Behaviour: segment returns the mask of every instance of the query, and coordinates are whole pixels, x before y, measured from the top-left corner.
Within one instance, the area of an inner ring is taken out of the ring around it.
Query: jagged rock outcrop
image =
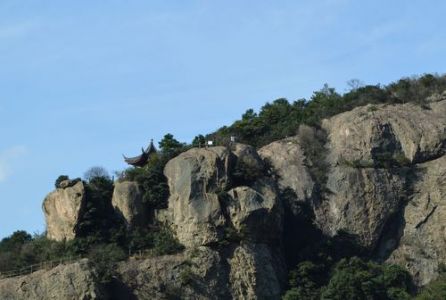
[[[145,222],[147,222],[147,214],[144,206],[142,200],[142,193],[139,187],[137,182],[123,181],[125,182],[116,182],[114,188],[112,200],[112,204],[116,212],[120,215],[125,219],[127,225],[130,227],[137,225],[141,225]]]
[[[281,285],[277,275],[284,270],[277,270],[277,259],[272,255],[268,246],[264,244],[249,244],[242,244],[223,253],[203,246],[191,249],[181,254],[150,258],[140,261],[131,261],[120,264],[118,270],[123,286],[120,291],[114,293],[120,295],[119,299],[133,299],[132,297],[139,299],[171,299],[175,297],[185,299],[280,299],[281,291]]]
[[[171,224],[178,237],[179,241],[188,247],[207,245],[217,242],[220,238],[220,229],[225,223],[225,218],[222,211],[217,193],[224,190],[229,183],[229,167],[232,155],[230,151],[224,147],[215,147],[206,149],[192,149],[169,161],[165,168],[165,176],[167,177],[170,190],[169,207],[168,209],[171,217]]]
[[[72,184],[67,184],[65,188],[58,188],[46,197],[43,203],[43,210],[45,215],[47,232],[47,238],[58,241],[75,239],[76,233],[76,226],[84,208],[86,199],[85,188],[82,181],[78,181]]]
[[[305,161],[306,161],[305,155],[297,137],[289,138],[277,141],[263,147],[259,151],[260,156],[271,165],[276,172],[279,186],[283,189],[289,188],[295,193],[296,197],[295,201],[298,202],[310,203],[313,197],[315,185]],[[293,209],[296,203],[289,203],[289,207]]]
[[[328,134],[327,153],[326,159],[329,164],[326,198],[316,210],[318,222],[322,229],[332,235],[342,229],[357,236],[362,246],[372,250],[376,246],[386,223],[407,201],[410,178],[408,165],[438,157],[445,152],[446,130],[446,101],[431,103],[432,109],[426,109],[413,104],[395,105],[364,106],[323,121],[323,127]]]
[[[437,277],[441,264],[446,265],[446,156],[442,156],[441,158],[424,163],[417,166],[417,172],[418,178],[415,179],[413,190],[409,202],[404,209],[402,213],[403,221],[393,236],[386,239],[386,246],[393,250],[396,245],[396,250],[392,252],[388,261],[394,263],[400,264],[406,267],[412,274],[417,284],[422,285],[426,284]]]
[[[245,163],[249,163],[263,168],[263,164],[256,151],[249,147],[239,145],[234,148],[241,151],[234,154],[224,147],[216,147],[208,149],[192,149],[180,155],[169,162],[164,170],[170,188],[169,209],[172,226],[180,242],[189,247],[204,246],[219,242],[224,238],[224,229],[228,226],[233,226],[239,231],[246,228],[254,237],[258,230],[264,237],[268,235],[263,232],[261,228],[267,229],[272,232],[272,236],[277,236],[281,229],[281,206],[278,196],[277,189],[273,180],[259,179],[250,186],[238,186],[226,192],[231,181],[232,160],[243,159]],[[263,222],[266,226],[260,226]]]
[[[432,103],[426,108],[414,104],[394,105],[370,105],[359,107],[326,120],[322,124],[329,134],[330,142],[330,159],[333,163],[352,162],[360,162],[371,163],[378,160],[392,157],[398,159],[403,157],[414,163],[422,162],[439,156],[445,153],[446,127],[446,100]]]
[[[296,195],[296,202],[305,202],[311,204],[315,214],[315,224],[327,234],[333,236],[341,232],[346,232],[352,235],[366,250],[379,252],[380,257],[398,247],[389,260],[406,265],[419,283],[424,284],[435,277],[440,262],[444,261],[446,253],[444,228],[446,224],[439,220],[444,216],[441,204],[445,198],[442,186],[445,179],[441,172],[445,167],[442,159],[446,151],[446,100],[430,103],[428,107],[421,107],[413,104],[364,106],[323,121],[322,128],[328,138],[319,155],[309,154],[306,148],[302,146],[302,137],[298,136],[274,142],[260,149],[261,156],[269,161],[278,176],[278,182],[282,189],[290,188]],[[314,174],[314,163],[317,159],[325,161],[324,170],[317,170],[320,174]],[[417,177],[420,169],[428,170],[425,176]],[[399,230],[390,230],[392,226],[398,226]],[[319,193],[315,193],[315,186],[319,188]],[[395,236],[389,237],[390,231]],[[401,216],[401,220],[395,221]]]
[[[230,272],[229,279],[231,286],[232,299],[280,299],[281,293],[281,281],[280,275],[284,270],[279,270],[280,264],[271,252],[268,246],[264,244],[251,244],[243,244],[236,248],[232,256],[229,261],[230,267]]]
[[[37,300],[46,300],[50,299],[59,300],[69,300],[76,299],[85,300],[104,299],[103,294],[100,289],[100,287],[95,281],[95,276],[92,270],[89,269],[86,259],[81,261],[66,265],[60,265],[52,269],[38,271],[26,276],[17,277],[0,280],[0,299],[5,300],[30,299]]]
[[[198,247],[180,254],[164,256],[142,260],[135,260],[120,264],[118,270],[122,283],[123,288],[115,292],[119,299],[214,299],[226,299],[230,298],[230,290],[227,266],[218,252],[207,247]]]
[[[231,224],[240,235],[252,241],[270,243],[273,241],[280,244],[280,239],[278,235],[282,230],[282,218],[283,212],[277,195],[277,191],[273,182],[266,180],[257,181],[252,187],[243,186],[234,188],[228,191],[229,198],[227,198],[226,211]]]
[[[212,248],[226,245],[226,250],[217,252],[220,261],[229,261],[229,266],[217,268],[220,275],[226,277],[226,284],[230,283],[226,291],[236,299],[266,299],[279,297],[285,273],[280,252],[280,241],[283,211],[276,184],[272,179],[265,175],[255,179],[250,178],[249,185],[233,186],[234,182],[232,172],[241,164],[247,166],[256,172],[265,170],[265,165],[253,147],[237,144],[232,147],[233,152],[223,146],[206,149],[192,149],[176,157],[166,165],[165,172],[170,190],[169,206],[166,219],[180,241],[189,249],[206,246]],[[269,282],[268,288],[265,283]]]
[[[247,168],[251,170],[263,170],[265,167],[265,163],[263,159],[259,155],[254,147],[247,145],[239,143],[234,143],[231,148],[233,154],[237,157],[237,161]]]

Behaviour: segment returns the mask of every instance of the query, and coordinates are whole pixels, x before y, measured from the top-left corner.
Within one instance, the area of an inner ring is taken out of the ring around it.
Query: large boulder
[[[263,244],[243,244],[236,248],[232,256],[229,260],[230,270],[229,279],[231,287],[232,299],[281,299],[281,280],[280,276],[284,272],[277,267],[280,266],[267,245]]]
[[[268,243],[280,243],[280,234],[282,230],[282,207],[277,195],[277,190],[273,181],[267,180],[260,180],[252,185],[252,187],[242,186],[231,189],[227,194],[229,197],[227,203],[225,203],[228,219],[236,231],[245,239],[252,241]]]
[[[169,255],[139,260],[130,260],[124,263],[120,263],[117,270],[120,276],[123,286],[120,290],[113,292],[117,299],[226,299],[230,298],[230,287],[228,283],[228,272],[224,261],[218,252],[207,247],[199,247],[186,252],[174,255]]]
[[[232,152],[237,158],[237,162],[246,168],[249,168],[250,170],[263,171],[265,168],[265,164],[262,158],[260,157],[255,148],[249,145],[238,143],[234,143],[231,148]]]
[[[251,147],[246,147],[239,145],[235,148],[241,150],[233,154],[227,148],[219,147],[204,149],[192,149],[180,155],[168,162],[165,169],[165,174],[168,180],[170,191],[169,205],[167,219],[173,228],[180,242],[189,247],[211,245],[222,241],[227,233],[228,228],[232,227],[241,234],[248,234],[247,238],[257,240],[256,236],[266,238],[271,236],[277,238],[281,232],[282,210],[275,182],[267,178],[259,178],[249,186],[238,186],[226,191],[230,188],[232,168],[236,159],[242,159],[246,162],[251,162],[261,167],[262,163],[256,151]]]
[[[400,208],[404,200],[405,190],[405,178],[398,173],[394,173],[386,169],[360,168],[354,168],[346,166],[340,166],[331,169],[326,186],[329,191],[319,206],[315,208],[316,222],[321,229],[330,236],[334,236],[340,232],[346,232],[356,237],[358,243],[369,250],[373,250],[377,244],[384,228],[387,222]]]
[[[65,188],[59,188],[47,195],[43,203],[43,209],[46,221],[47,238],[58,241],[67,240],[73,240],[76,236],[76,227],[84,209],[86,198],[85,188],[82,181],[71,184],[67,184]]]
[[[398,159],[405,158],[411,162],[418,163],[437,157],[445,153],[446,127],[446,100],[432,103],[427,107],[422,107],[414,104],[394,105],[370,105],[359,107],[326,120],[322,124],[324,129],[329,133],[330,145],[330,158],[333,163],[352,162],[360,162],[369,163],[391,157]]]
[[[226,299],[280,299],[281,289],[279,274],[283,274],[282,270],[278,270],[276,257],[265,244],[241,244],[224,254],[216,250],[203,246],[190,249],[180,254],[164,256],[142,260],[137,260],[120,263],[117,271],[124,287],[113,293],[118,299]]]
[[[376,247],[387,223],[403,206],[409,196],[411,165],[434,159],[444,154],[446,149],[446,100],[431,103],[425,108],[413,104],[395,105],[370,105],[356,108],[323,121],[321,129],[328,138],[317,152],[310,148],[318,142],[315,135],[300,129],[297,136],[274,142],[260,149],[259,154],[270,163],[278,177],[278,182],[282,190],[289,189],[296,195],[293,203],[286,203],[293,211],[299,202],[309,203],[312,207],[315,215],[315,224],[327,234],[333,236],[342,231],[349,233],[356,237],[359,244],[370,251]]]
[[[306,161],[306,157],[297,137],[292,137],[274,142],[261,148],[259,151],[261,157],[270,164],[278,177],[278,184],[283,189],[289,188],[295,193],[297,202],[304,202],[309,203],[313,196],[315,185],[305,161]],[[293,207],[293,203],[289,206]]]
[[[114,188],[112,200],[112,204],[116,212],[122,216],[125,220],[128,226],[132,227],[135,225],[141,225],[146,221],[147,215],[145,208],[142,201],[142,193],[139,187],[137,182],[125,181],[123,182],[116,182]]]
[[[324,231],[332,235],[342,230],[357,236],[360,244],[371,251],[376,247],[385,226],[388,221],[403,205],[407,200],[411,178],[409,165],[435,158],[443,154],[445,150],[446,130],[446,101],[431,103],[431,109],[423,108],[414,104],[366,106],[357,108],[323,121],[323,127],[328,136],[326,157],[320,158],[326,160],[328,166],[325,198],[316,209],[316,221]]]
[[[390,247],[398,247],[391,254],[388,260],[389,262],[401,264],[407,268],[414,277],[417,284],[422,285],[426,284],[437,277],[442,264],[446,264],[446,156],[442,156],[441,158],[421,164],[417,168],[418,177],[415,182],[410,200],[404,209],[402,214],[404,221],[400,223],[401,228],[394,237],[389,237],[386,241]]]
[[[200,148],[195,148],[181,154],[167,163],[164,173],[167,178],[170,191],[168,209],[171,220],[169,220],[180,242],[187,246],[194,246],[207,245],[219,241],[219,228],[223,227],[226,221],[221,208],[218,194],[226,189],[229,183],[229,176],[232,153],[225,147]]]
[[[82,260],[68,265],[63,264],[49,270],[44,269],[25,276],[4,279],[0,280],[0,299],[7,300],[25,299],[42,300],[52,299],[65,300],[77,299],[84,300],[104,299],[99,285],[95,281],[95,273],[89,268],[86,260]]]

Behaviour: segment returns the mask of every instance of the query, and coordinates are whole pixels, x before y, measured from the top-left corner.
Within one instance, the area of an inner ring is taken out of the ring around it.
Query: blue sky
[[[100,165],[111,171],[125,168],[121,154],[133,155],[153,137],[157,142],[165,133],[171,132],[179,140],[189,143],[196,134],[209,132],[236,119],[248,108],[258,109],[266,102],[282,97],[292,100],[307,97],[327,83],[343,93],[348,79],[357,78],[368,84],[386,84],[401,77],[433,72],[444,73],[446,68],[446,30],[444,24],[446,1],[364,1],[342,0],[308,1],[83,1],[31,1],[1,0],[0,8],[0,239],[21,228],[32,233],[44,231],[44,221],[41,204],[46,194],[53,189],[54,180],[61,174],[79,177],[91,166]]]

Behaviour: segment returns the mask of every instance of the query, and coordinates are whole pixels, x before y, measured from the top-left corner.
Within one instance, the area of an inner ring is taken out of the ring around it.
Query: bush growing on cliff
[[[69,179],[70,178],[66,175],[61,175],[56,179],[55,183],[55,187],[58,188],[60,187],[60,183],[64,181]]]
[[[419,300],[427,300],[446,299],[446,274],[441,274],[440,277],[430,283],[421,289],[419,295],[414,299]]]
[[[148,209],[157,209],[166,208],[169,195],[169,191],[167,183],[167,179],[164,175],[164,169],[167,162],[182,152],[186,151],[189,147],[184,144],[179,142],[170,134],[166,134],[159,144],[161,151],[151,155],[146,166],[139,168],[129,168],[124,171],[120,179],[123,180],[136,181],[143,192],[143,202],[147,205]]]
[[[85,210],[77,226],[76,231],[79,237],[97,237],[98,242],[108,242],[112,236],[112,233],[120,232],[123,225],[115,214],[111,203],[114,185],[112,180],[108,177],[103,176],[89,177],[89,182],[85,185],[86,193],[86,205]]]
[[[232,125],[223,127],[206,136],[220,144],[228,144],[230,136],[236,136],[239,142],[246,143],[258,147],[262,146],[287,136],[295,135],[300,124],[307,124],[313,126],[319,125],[321,120],[366,104],[390,104],[411,102],[426,107],[426,98],[434,93],[441,94],[446,88],[446,76],[426,74],[418,77],[404,78],[387,86],[375,85],[357,86],[346,93],[341,95],[327,85],[320,90],[314,92],[310,99],[301,99],[291,102],[282,98],[276,100],[263,106],[257,114],[253,109],[248,109],[242,116],[240,120],[235,121]]]
[[[332,272],[329,283],[322,290],[321,299],[341,300],[346,299],[358,300],[365,299],[410,299],[411,278],[408,272],[396,265],[381,265],[370,262],[366,262],[358,258],[354,257],[349,259],[343,259],[337,263]]]
[[[319,299],[342,300],[346,299],[357,300],[368,299],[397,300],[411,299],[410,293],[413,287],[409,273],[401,267],[394,265],[381,265],[371,262],[366,261],[356,257],[342,259],[333,267],[331,272],[323,265],[307,261],[300,263],[297,268],[290,273],[290,285],[291,289],[284,295],[284,299],[288,300],[307,299],[314,300]]]
[[[94,268],[97,282],[104,284],[109,283],[117,273],[116,271],[117,263],[118,262],[125,259],[126,255],[122,248],[121,248],[115,244],[99,244],[91,249],[88,255],[89,261],[89,265]]]

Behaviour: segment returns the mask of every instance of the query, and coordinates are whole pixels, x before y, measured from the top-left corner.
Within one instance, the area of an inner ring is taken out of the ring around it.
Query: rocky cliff
[[[167,179],[170,193],[168,208],[154,212],[158,221],[170,227],[186,250],[181,254],[123,262],[119,266],[119,292],[123,299],[162,299],[180,295],[185,299],[279,299],[286,282],[286,265],[284,236],[285,226],[291,226],[286,218],[299,218],[301,205],[309,206],[313,226],[327,236],[347,233],[372,259],[400,264],[409,270],[418,285],[423,285],[436,278],[441,264],[446,264],[446,98],[439,98],[423,107],[412,104],[363,106],[324,120],[319,128],[301,126],[296,136],[274,142],[257,150],[247,145],[235,144],[228,147],[193,148],[179,155],[167,163],[164,172]],[[90,281],[88,270],[82,269],[81,264],[73,264],[19,278],[0,280],[0,295],[6,299],[14,299],[11,295],[19,292],[22,298],[52,299],[54,291],[48,285],[61,286],[66,280],[70,280],[69,289],[65,289],[58,299],[99,299],[100,289]],[[45,199],[44,206],[49,238],[59,240],[75,238],[76,221],[81,213],[84,200],[82,182],[58,189]],[[141,193],[136,183],[116,183],[112,204],[130,226],[140,223],[140,219],[148,218],[141,201]],[[300,235],[300,228],[293,228],[293,234]],[[292,197],[284,197],[284,191],[291,192]]]

